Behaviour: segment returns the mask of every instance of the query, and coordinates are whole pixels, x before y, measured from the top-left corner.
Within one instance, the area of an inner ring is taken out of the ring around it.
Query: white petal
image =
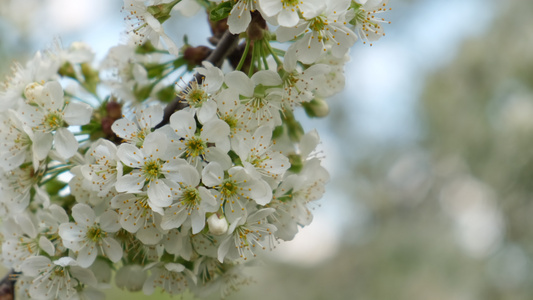
[[[124,143],[118,147],[116,155],[126,166],[134,168],[142,166],[144,159],[144,154],[141,150],[134,146],[130,144]]]
[[[87,285],[94,286],[97,284],[97,280],[95,276],[91,270],[82,268],[77,266],[72,266],[70,269],[70,273],[71,273],[73,277]]]
[[[197,169],[190,165],[183,165],[180,169],[181,180],[188,186],[196,187],[200,182],[200,174],[199,176]]]
[[[53,257],[55,253],[55,249],[53,243],[45,237],[43,236],[42,235],[39,239],[39,247],[49,255]]]
[[[228,253],[231,241],[232,241],[231,236],[228,236],[220,245],[218,248],[217,252],[217,256],[218,260],[222,263],[224,262],[224,259],[227,254]]]
[[[118,136],[124,139],[131,139],[133,135],[137,133],[138,129],[137,125],[132,121],[129,120],[125,118],[122,118],[115,121],[114,122],[111,127],[112,131]]]
[[[135,172],[132,172],[133,174],[124,175],[118,179],[115,185],[115,189],[119,192],[134,192],[138,191],[143,188],[146,179],[145,177],[141,175],[139,171]]]
[[[32,150],[34,154],[35,158],[36,158],[40,161],[47,157],[48,154],[52,146],[53,141],[53,137],[51,133],[49,133],[35,132],[32,143]]]
[[[152,203],[159,207],[164,207],[170,205],[172,202],[172,194],[170,188],[161,180],[155,180],[150,182],[147,192],[149,198]]]
[[[161,105],[154,105],[146,108],[142,110],[142,113],[140,113],[137,119],[138,122],[142,129],[143,128],[152,128],[162,122],[164,113]]]
[[[231,89],[237,91],[241,95],[249,97],[253,96],[254,89],[254,85],[250,78],[247,75],[240,71],[234,71],[225,75],[225,82],[227,86]]]
[[[161,228],[165,230],[169,230],[175,228],[179,228],[183,223],[186,219],[188,215],[187,212],[183,211],[183,207],[181,208],[173,207],[168,210],[166,210],[162,220],[161,223]]]
[[[85,232],[83,227],[76,225],[73,223],[64,223],[59,225],[58,232],[59,236],[63,239],[63,242],[68,241],[74,242],[78,242],[84,239],[86,233]],[[76,247],[76,244],[71,246]],[[70,245],[65,247],[70,248]]]
[[[266,16],[271,17],[275,15],[282,10],[283,6],[283,2],[282,1],[274,0],[264,0],[259,2],[262,11]]]
[[[275,86],[279,85],[283,82],[282,81],[278,73],[275,72],[270,70],[261,70],[254,74],[251,78],[255,85],[259,85],[260,84],[266,86]]]
[[[214,117],[215,117],[217,110],[217,103],[213,101],[206,101],[202,106],[197,112],[197,116],[200,123],[204,124],[210,120]]]
[[[81,203],[77,203],[72,209],[72,215],[75,221],[81,225],[84,226],[91,226],[94,224],[95,220],[95,215],[93,210],[89,205]]]
[[[84,125],[89,123],[90,121],[93,109],[88,104],[84,103],[74,102],[70,102],[66,107],[64,111],[64,115],[63,117],[66,122],[70,125]]]
[[[143,144],[143,153],[148,156],[155,158],[159,158],[166,153],[167,146],[167,142],[168,138],[165,134],[158,132],[154,132],[147,135]]]
[[[49,268],[48,266],[51,264],[51,260],[49,258],[42,256],[32,256],[34,257],[29,257],[24,260],[21,266],[21,269],[24,274],[24,275],[29,276],[35,277],[36,276],[41,272]]]
[[[202,186],[198,188],[199,193],[202,200],[202,206],[204,206],[204,210],[207,212],[214,212],[219,209],[218,208],[217,204],[216,199],[206,188]]]
[[[113,262],[117,262],[122,258],[123,252],[121,245],[114,239],[109,237],[103,239],[103,244],[104,244],[103,248],[106,256]]]
[[[277,19],[280,26],[287,27],[292,27],[297,25],[300,18],[299,19],[298,13],[297,11],[293,11],[289,9],[282,9]]]
[[[193,211],[191,215],[192,234],[196,234],[204,229],[205,225],[205,214],[201,213],[197,211]]]
[[[231,167],[232,163],[231,159],[227,153],[217,147],[210,147],[206,152],[206,158],[208,162],[215,162],[219,163],[221,167],[225,170],[229,169]]]
[[[215,162],[210,162],[202,171],[202,180],[203,184],[209,187],[212,187],[221,184],[224,178],[224,172],[222,168],[219,163]]]
[[[90,267],[96,258],[98,252],[97,248],[91,245],[86,245],[78,251],[77,261],[80,266],[84,268],[86,268]]]
[[[108,210],[100,215],[99,218],[100,228],[106,232],[115,232],[121,229],[121,227],[119,221],[119,216],[116,212],[112,210]]]
[[[300,155],[306,159],[309,155],[316,147],[320,141],[320,139],[316,130],[312,130],[303,136],[300,142],[299,148],[300,150]]]
[[[250,12],[246,9],[247,5],[241,1],[240,4],[234,5],[232,10],[229,15],[227,24],[229,25],[229,31],[233,34],[237,34],[245,31],[247,28],[251,20],[251,16]]]
[[[17,222],[21,228],[23,232],[31,238],[35,238],[37,236],[37,232],[35,227],[32,221],[29,216],[25,213],[21,213],[23,214],[18,214],[14,216]]]
[[[143,244],[148,245],[154,245],[158,243],[164,235],[156,228],[151,226],[148,227],[139,229],[136,235],[136,236]]]
[[[165,263],[165,267],[168,271],[177,272],[181,272],[185,270],[185,267],[183,265],[176,263],[167,263],[166,265]]]
[[[68,129],[64,128],[58,128],[54,136],[55,148],[60,156],[66,159],[72,157],[76,152],[78,148],[78,143],[73,134]]]
[[[207,142],[216,143],[225,139],[227,139],[230,133],[230,128],[228,124],[222,120],[216,119],[206,123],[202,129],[201,138],[206,140]]]
[[[276,38],[278,42],[287,42],[287,41],[295,39],[307,29],[307,23],[305,22],[300,22],[299,24],[293,27],[279,27],[276,31]]]
[[[186,111],[182,110],[176,112],[171,115],[170,120],[170,124],[173,129],[178,136],[183,137],[189,137],[194,136],[196,129],[196,123],[192,115]]]

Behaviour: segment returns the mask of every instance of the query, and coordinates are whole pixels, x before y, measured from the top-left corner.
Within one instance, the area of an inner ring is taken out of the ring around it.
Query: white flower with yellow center
[[[52,146],[52,136],[48,134],[39,132],[34,132],[27,126],[22,125],[16,116],[16,112],[10,111],[9,116],[5,115],[0,116],[1,120],[0,125],[0,167],[7,171],[11,170],[19,166],[26,161],[32,161],[34,169],[38,169],[39,164],[47,155]]]
[[[85,204],[79,203],[72,208],[72,215],[74,219],[75,223],[64,223],[59,226],[59,235],[63,240],[64,246],[74,251],[77,255],[77,261],[81,267],[86,268],[92,265],[98,254],[106,256],[113,262],[117,262],[122,258],[123,252],[122,247],[110,234],[116,232],[121,228],[118,218],[118,214],[110,209],[97,217],[91,207]]]
[[[96,286],[97,282],[95,277],[91,270],[80,267],[72,257],[63,257],[52,262],[48,257],[42,256],[35,256],[25,260],[22,266],[22,271],[25,276],[33,277],[29,289],[29,295],[33,299],[79,299],[78,290],[84,285]]]
[[[240,258],[246,260],[255,257],[257,250],[264,250],[268,248],[272,249],[275,243],[274,234],[277,229],[274,225],[268,223],[266,218],[276,211],[272,208],[265,208],[253,212],[246,218],[239,218],[232,223],[228,230],[228,234],[220,244],[217,255],[220,262],[223,262],[226,257],[231,260],[235,260]],[[249,207],[250,211],[253,208]]]
[[[120,194],[114,197],[111,201],[111,207],[118,210],[120,225],[127,231],[131,233],[135,233],[137,238],[143,243],[147,245],[153,245],[160,241],[163,236],[163,232],[159,225],[161,221],[161,214],[163,214],[163,209],[157,206],[152,205],[155,209],[153,211],[149,204],[150,200],[146,193],[136,193],[134,194]],[[159,214],[154,214],[155,210]]]
[[[280,86],[283,83],[278,73],[271,70],[263,70],[256,73],[250,78],[245,73],[238,71],[234,71],[225,75],[225,82],[228,87],[233,93],[227,93],[224,98],[220,97],[218,101],[229,102],[233,100],[239,99],[240,104],[237,109],[238,122],[243,122],[245,127],[252,130],[262,125],[266,125],[272,128],[281,124],[281,119],[280,115],[281,107],[281,103],[283,91]]]
[[[7,205],[9,212],[21,212],[30,204],[30,199],[35,203],[43,204],[46,208],[49,204],[50,200],[48,193],[38,185],[43,175],[43,170],[41,169],[35,170],[31,164],[29,165],[23,165],[10,171],[0,174],[0,192],[2,195],[1,201]]]
[[[300,19],[300,13],[305,18],[312,16],[316,10],[322,10],[322,6],[324,6],[323,1],[313,0],[260,0],[259,3],[262,12],[268,17],[275,17],[279,25],[285,27],[292,27],[296,25]]]
[[[118,147],[117,156],[124,165],[124,175],[117,179],[115,188],[119,192],[135,193],[146,189],[149,200],[148,205],[154,209],[169,206],[172,202],[172,198],[174,193],[169,185],[171,181],[178,179],[177,167],[187,162],[176,157],[169,157],[167,150],[167,136],[159,132],[154,132],[146,136],[143,146],[140,148],[130,144],[122,144]],[[127,173],[127,169],[132,170]]]
[[[196,277],[190,270],[185,268],[183,265],[176,263],[152,263],[144,268],[151,270],[151,275],[145,282],[142,289],[145,295],[152,295],[157,287],[161,287],[163,291],[172,295],[184,293],[189,287],[189,285],[194,285],[196,282]]]
[[[254,178],[261,178],[271,185],[271,187],[275,187],[283,175],[290,166],[289,159],[279,151],[275,151],[272,149],[273,145],[272,138],[272,130],[266,126],[262,126],[257,129],[252,136],[249,136],[236,147],[235,151],[239,156],[244,166],[250,174],[252,174]]]
[[[88,104],[75,102],[65,101],[61,85],[56,81],[51,81],[44,84],[42,88],[35,84],[29,84],[25,91],[28,102],[21,106],[19,112],[19,116],[23,125],[31,127],[34,132],[39,132],[45,134],[54,134],[53,140],[56,151],[63,158],[71,158],[77,151],[78,147],[78,143],[72,132],[67,128],[72,125],[84,125],[89,123],[92,113],[92,109]]]
[[[172,146],[178,157],[183,157],[192,165],[201,170],[203,160],[208,162],[215,161],[228,168],[231,164],[231,159],[227,154],[230,149],[229,137],[230,129],[227,123],[220,119],[214,118],[207,122],[199,129],[197,129],[197,124],[191,112],[183,111],[178,111],[170,116],[170,125],[178,139],[170,141],[176,146]]]
[[[202,125],[214,117],[217,111],[217,103],[213,101],[213,95],[219,91],[224,81],[224,74],[219,68],[215,67],[210,63],[203,61],[203,67],[195,68],[195,71],[203,77],[200,84],[196,77],[177,93],[182,98],[181,102],[185,102],[189,105],[185,110],[192,110]]]
[[[357,2],[352,0],[352,3],[347,14],[347,19],[351,25],[352,24],[363,43],[375,41],[385,35],[382,24],[389,24],[392,23],[379,16],[379,15],[392,9],[387,6],[389,0],[358,0]],[[371,42],[369,46],[372,46]]]
[[[131,120],[124,117],[115,121],[111,127],[115,134],[126,142],[138,147],[142,146],[147,135],[151,133],[153,128],[163,120],[163,107],[160,105],[155,105],[134,111],[135,119]]]
[[[319,58],[321,54],[327,52],[327,45],[331,45],[331,50],[334,56],[338,57],[342,57],[355,42],[358,38],[353,31],[346,26],[345,15],[350,1],[329,1],[325,10],[319,11],[313,16],[299,21],[297,25],[291,28],[283,27],[279,27],[276,31],[276,37],[279,42],[284,42],[295,39],[302,35],[304,36],[289,47],[288,52],[295,52],[297,59],[305,64],[312,64]]]
[[[20,271],[21,265],[24,260],[30,257],[39,255],[42,250],[49,255],[54,256],[55,248],[51,241],[44,236],[40,235],[37,229],[35,222],[28,213],[20,213],[20,214],[16,214],[3,221],[3,229],[4,239],[2,246],[2,258],[5,265],[18,271]]]
[[[180,1],[170,1],[156,0],[150,1],[150,6],[147,5],[145,0],[124,0],[124,5],[122,9],[127,13],[125,20],[127,20],[131,29],[128,32],[135,45],[141,45],[149,40],[157,47],[161,44],[160,41],[162,39],[171,54],[178,56],[179,54],[179,49],[170,37],[165,32],[161,23],[170,17],[170,11],[167,12],[168,17],[162,17],[161,21],[152,14],[159,12],[158,6],[169,6],[170,9]]]
[[[117,147],[108,140],[101,139],[92,144],[85,156],[87,163],[80,168],[83,175],[91,185],[93,190],[98,192],[98,196],[102,197],[107,195],[114,186],[118,177],[122,175],[122,164],[117,163],[118,159],[116,155]]]
[[[179,173],[181,178],[179,183],[180,187],[176,195],[177,201],[166,210],[161,223],[161,227],[166,230],[180,227],[185,221],[191,221],[192,233],[195,234],[199,232],[205,227],[206,220],[205,213],[214,212],[218,210],[220,206],[216,199],[207,188],[203,186],[199,186],[200,182],[200,176],[195,168],[189,165],[183,165],[179,167]]]
[[[224,209],[224,212],[230,223],[240,217],[246,217],[247,213],[245,208],[248,203],[252,201],[260,205],[264,205],[270,202],[272,198],[272,191],[270,187],[265,181],[254,178],[245,168],[238,166],[230,168],[227,172],[227,176],[224,175],[224,171],[220,165],[214,162],[206,166],[202,173],[202,179],[205,185],[213,188],[215,195],[221,203]]]

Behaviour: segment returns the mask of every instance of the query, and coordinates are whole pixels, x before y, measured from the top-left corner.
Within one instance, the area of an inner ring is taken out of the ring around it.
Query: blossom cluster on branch
[[[316,131],[304,132],[293,112],[302,106],[310,117],[324,117],[329,110],[325,100],[344,88],[343,68],[350,48],[357,40],[372,41],[384,35],[379,14],[389,9],[385,0],[275,1],[271,0],[214,2],[203,0],[123,0],[130,43],[111,48],[103,61],[96,65],[89,45],[76,42],[64,50],[60,45],[36,55],[24,65],[15,65],[0,94],[0,212],[2,220],[2,263],[16,272],[18,297],[36,299],[95,299],[103,296],[101,289],[109,286],[113,273],[117,287],[152,294],[157,287],[170,294],[179,294],[188,290],[200,296],[219,289],[224,296],[249,280],[241,271],[243,263],[295,236],[299,227],[307,225],[313,220],[309,204],[322,196],[329,174],[322,165],[316,148],[320,141]],[[213,47],[184,44],[180,47],[166,34],[162,24],[178,11],[187,16],[202,8],[208,12],[213,35],[209,40]]]

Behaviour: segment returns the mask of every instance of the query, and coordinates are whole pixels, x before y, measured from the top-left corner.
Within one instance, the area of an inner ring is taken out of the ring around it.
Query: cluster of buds
[[[209,13],[213,35],[209,40],[217,47],[183,45],[179,49],[161,26],[177,10],[184,14],[194,14],[195,1],[123,0],[132,43],[111,48],[105,59],[96,66],[90,46],[76,42],[67,49],[57,48],[36,55],[25,65],[16,65],[0,94],[0,213],[2,221],[2,263],[15,272],[18,297],[36,299],[96,299],[103,296],[101,289],[108,286],[113,276],[118,287],[151,295],[157,287],[172,295],[190,291],[201,296],[218,288],[223,295],[249,280],[241,272],[243,263],[276,246],[279,242],[293,239],[299,228],[312,222],[310,203],[319,199],[329,178],[316,148],[320,141],[316,131],[304,132],[293,112],[302,107],[310,117],[324,117],[329,110],[325,99],[341,91],[344,85],[343,69],[350,48],[358,39],[373,40],[384,34],[376,15],[386,10],[385,0],[277,1],[271,0],[214,2],[200,1]],[[271,43],[291,42],[284,50],[276,48]],[[267,28],[277,26],[274,33]]]

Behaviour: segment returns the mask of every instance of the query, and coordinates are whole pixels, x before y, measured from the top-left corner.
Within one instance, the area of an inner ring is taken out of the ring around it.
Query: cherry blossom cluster
[[[103,61],[95,63],[91,47],[77,42],[65,49],[58,45],[47,51],[38,53],[24,65],[15,65],[0,94],[0,213],[2,221],[2,264],[16,272],[17,297],[35,299],[99,299],[113,278],[117,287],[150,295],[158,288],[171,295],[190,291],[200,296],[219,290],[224,296],[250,280],[241,273],[243,263],[284,241],[292,240],[300,228],[311,223],[313,202],[321,198],[329,175],[321,163],[321,156],[316,148],[320,141],[316,130],[305,132],[293,113],[302,107],[309,117],[324,117],[329,110],[325,99],[341,91],[345,85],[343,71],[349,49],[358,40],[373,41],[384,35],[379,14],[389,9],[385,0],[277,1],[272,0],[215,2],[203,1],[123,0],[130,43],[111,48]],[[163,23],[175,14],[192,15],[202,7],[208,12],[213,35],[210,39],[213,47],[184,44],[180,47],[164,32]]]

